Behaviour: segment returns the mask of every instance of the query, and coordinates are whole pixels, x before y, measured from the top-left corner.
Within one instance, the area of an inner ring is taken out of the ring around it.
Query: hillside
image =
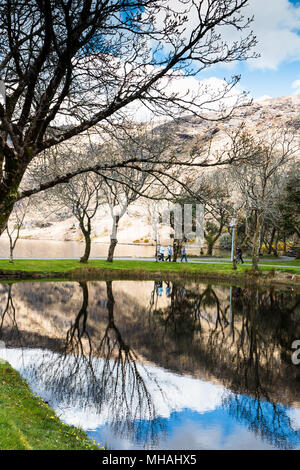
[[[222,148],[226,131],[235,129],[244,121],[246,129],[252,132],[265,133],[283,125],[300,135],[300,94],[290,97],[284,97],[261,100],[256,100],[249,106],[235,110],[235,115],[224,121],[210,121],[194,117],[185,117],[175,122],[159,123],[156,128],[157,132],[165,131],[172,134],[175,144],[193,142],[195,138],[214,135],[214,139],[216,148]],[[80,240],[82,236],[77,220],[66,210],[62,210],[58,213],[51,213],[48,208],[42,209],[39,204],[38,208],[32,208],[24,223],[24,228],[21,232],[21,238],[47,240],[65,241],[70,240]],[[122,218],[119,228],[119,241],[123,243],[144,243],[144,240],[152,242],[153,236],[149,212],[146,205],[139,202],[130,207],[128,213]],[[94,240],[103,243],[108,243],[110,239],[111,219],[108,207],[101,206],[94,220],[92,236]]]

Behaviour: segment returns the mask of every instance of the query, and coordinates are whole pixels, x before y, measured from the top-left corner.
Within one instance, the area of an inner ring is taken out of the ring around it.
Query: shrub
[[[229,250],[231,249],[232,239],[231,235],[229,233],[225,233],[221,235],[219,239],[219,247],[224,250]]]

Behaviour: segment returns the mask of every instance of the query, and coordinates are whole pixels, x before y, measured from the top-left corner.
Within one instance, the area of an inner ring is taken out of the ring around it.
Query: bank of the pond
[[[13,263],[9,263],[8,260],[0,260],[0,280],[49,279],[91,279],[95,280],[116,279],[129,279],[154,280],[163,278],[167,280],[184,279],[200,279],[240,283],[256,283],[270,286],[291,285],[300,287],[300,260],[290,262],[288,267],[281,267],[278,263],[270,266],[260,266],[258,273],[253,273],[250,265],[238,265],[237,270],[233,270],[231,264],[213,263],[158,263],[150,261],[117,260],[112,263],[102,260],[91,260],[86,266],[75,260],[17,260]]]
[[[53,410],[45,403],[31,392],[28,385],[15,370],[12,369],[8,363],[0,363],[0,450],[98,450],[99,446],[91,442],[83,431],[75,427],[66,425],[60,421]]]

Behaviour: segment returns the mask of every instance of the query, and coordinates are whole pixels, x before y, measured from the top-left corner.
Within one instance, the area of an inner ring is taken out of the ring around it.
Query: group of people
[[[163,294],[163,282],[161,281],[155,281],[154,285],[158,296],[162,296]],[[167,280],[166,283],[166,287],[165,291],[166,297],[170,297],[171,293],[171,287],[169,282]]]
[[[160,246],[158,254],[158,260],[161,261],[167,261],[171,262],[172,260],[173,251],[171,246],[169,245],[168,244],[167,251],[167,255],[165,260],[165,248],[162,246]],[[238,264],[240,263],[244,264],[244,261],[242,255],[242,250],[240,246],[238,244],[236,251],[236,260]],[[181,261],[182,263],[184,259],[186,263],[187,261],[187,257],[186,250],[185,246],[182,246],[181,255]]]
[[[167,261],[171,262],[172,260],[173,251],[171,246],[169,245],[168,244],[167,251],[167,255],[165,260],[165,248],[162,246],[161,245],[159,251],[158,256],[158,260],[161,261]],[[186,263],[187,261],[187,257],[186,250],[185,246],[183,246],[181,252],[181,263],[184,259]]]
[[[157,295],[161,297],[163,294],[163,281],[155,281],[154,283],[154,287],[156,291]],[[172,293],[172,290],[171,285],[169,281],[164,281],[166,285],[165,292],[166,297],[170,297]],[[183,287],[182,287],[179,292],[180,297],[184,297],[186,293],[186,289]]]

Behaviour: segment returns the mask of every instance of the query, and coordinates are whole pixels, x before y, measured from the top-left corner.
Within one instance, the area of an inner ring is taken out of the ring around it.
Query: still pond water
[[[300,449],[300,366],[293,365],[291,358],[293,341],[300,338],[300,295],[292,292],[270,291],[194,283],[138,281],[84,282],[45,282],[0,284],[0,339],[6,343],[6,358],[28,381],[32,389],[52,406],[64,422],[82,427],[90,437],[112,449]]]

